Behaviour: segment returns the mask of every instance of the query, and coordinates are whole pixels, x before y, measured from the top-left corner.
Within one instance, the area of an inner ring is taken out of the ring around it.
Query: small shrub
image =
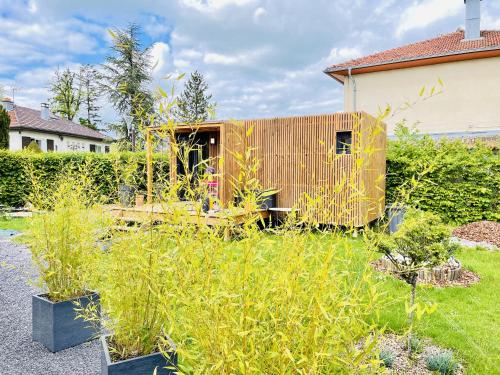
[[[458,373],[459,366],[457,362],[454,358],[451,352],[447,351],[439,354],[428,356],[426,359],[426,364],[428,369],[432,371],[437,371],[443,375],[453,375]]]
[[[395,355],[391,350],[389,350],[385,349],[387,350],[382,350],[379,355],[379,358],[382,363],[384,367],[388,368],[392,368],[396,356]]]
[[[409,207],[404,221],[395,234],[389,235],[382,232],[377,232],[369,230],[365,233],[368,247],[382,253],[394,266],[400,277],[411,287],[410,302],[408,313],[410,328],[407,347],[411,355],[411,342],[412,338],[411,329],[413,325],[416,306],[416,292],[419,270],[442,264],[457,250],[458,245],[450,241],[450,230],[437,215]]]
[[[413,335],[412,335],[409,341],[408,343],[407,341],[406,348],[412,353],[421,353],[423,349],[423,344],[422,340],[417,337]]]

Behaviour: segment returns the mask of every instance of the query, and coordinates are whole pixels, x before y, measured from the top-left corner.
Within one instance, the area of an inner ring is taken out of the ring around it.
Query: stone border
[[[453,260],[453,267],[449,262],[441,266],[431,268],[433,269],[426,268],[419,270],[418,275],[418,281],[425,283],[442,282],[446,282],[455,281],[461,278],[462,274],[462,266],[460,262],[454,259]],[[378,260],[380,269],[392,273],[397,273],[397,269],[391,261],[385,257]]]
[[[460,265],[460,269],[452,269],[450,273],[450,269],[443,270],[425,269],[420,272],[418,281],[423,284],[432,285],[438,287],[445,287],[458,286],[467,287],[480,281],[480,277],[473,272],[464,268]],[[395,271],[394,265],[387,259],[381,258],[370,263],[376,270],[393,276],[401,280],[399,273]]]

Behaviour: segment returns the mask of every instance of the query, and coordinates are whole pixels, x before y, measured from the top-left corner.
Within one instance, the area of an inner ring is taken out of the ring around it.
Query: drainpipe
[[[349,66],[348,71],[349,81],[352,82],[352,111],[355,112],[357,111],[356,98],[357,100],[357,89],[356,82],[353,76],[352,75],[352,68],[350,67]]]

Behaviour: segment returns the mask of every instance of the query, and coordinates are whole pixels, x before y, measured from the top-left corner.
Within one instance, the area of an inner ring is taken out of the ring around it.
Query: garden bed
[[[481,245],[481,243],[485,243],[493,245],[500,249],[500,223],[489,221],[480,221],[464,225],[457,228],[453,231],[453,235],[457,238],[475,242]]]
[[[415,375],[428,374],[433,374],[434,372],[428,369],[427,360],[430,357],[434,357],[446,353],[451,354],[450,352],[442,348],[431,343],[430,340],[418,340],[418,345],[419,347],[410,359],[409,352],[408,354],[406,337],[390,334],[386,334],[381,339],[379,346],[382,354],[381,359],[388,353],[392,354],[392,367],[389,368],[390,373],[395,374]],[[456,362],[456,371],[452,374],[463,374],[463,369],[461,365]]]
[[[424,269],[419,272],[419,282],[425,284],[441,287],[460,286],[467,287],[480,281],[480,279],[478,275],[471,271],[462,267],[457,261],[458,265],[447,263],[442,266],[428,270]],[[384,258],[382,258],[371,262],[372,266],[378,271],[391,275],[402,280],[402,278],[390,261]]]

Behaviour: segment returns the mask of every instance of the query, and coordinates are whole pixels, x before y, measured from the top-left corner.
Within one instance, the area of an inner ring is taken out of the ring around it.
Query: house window
[[[105,153],[109,153],[110,151],[110,150],[109,146],[105,146],[104,151],[105,149]]]
[[[30,143],[31,143],[32,139],[31,137],[27,137],[23,136],[22,139],[22,147],[23,149],[27,148]]]
[[[102,153],[102,147],[100,145],[96,145],[95,148],[97,153]]]
[[[54,151],[54,140],[50,139],[47,139],[47,151]]]
[[[90,144],[90,152],[96,152],[96,145],[94,144]]]
[[[342,131],[336,133],[336,154],[350,154],[351,152],[352,140],[352,131]]]

